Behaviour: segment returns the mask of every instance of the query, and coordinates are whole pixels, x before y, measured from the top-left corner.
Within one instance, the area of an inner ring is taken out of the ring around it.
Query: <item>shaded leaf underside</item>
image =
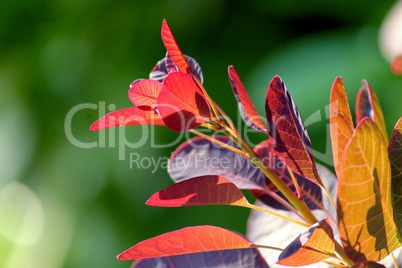
[[[177,182],[189,179],[197,176],[212,175],[216,175],[224,177],[228,179],[240,189],[255,189],[266,190],[266,177],[251,161],[223,147],[205,139],[196,137],[189,140],[184,143],[175,150],[169,160],[168,172],[173,181]],[[238,148],[227,136],[215,136],[214,138],[231,146]]]
[[[277,176],[296,194],[297,194],[295,186],[287,168],[278,157],[273,149],[272,145],[271,140],[266,140],[257,145],[254,150],[261,160],[264,165],[274,171]],[[323,209],[321,188],[316,184],[302,176],[296,173],[295,172],[295,176],[299,185],[303,198],[309,208],[313,210],[316,209]],[[278,209],[288,209],[279,203],[269,195],[263,192],[254,192],[255,195],[266,204],[267,204]],[[274,186],[272,182],[268,181],[267,186],[270,190],[279,196],[284,198],[283,194]]]
[[[148,268],[152,267],[159,268],[178,268],[201,267],[225,268],[232,267],[267,268],[269,267],[256,248],[250,248],[246,249],[237,249],[218,251],[205,252],[181,255],[166,257],[148,259],[144,259],[136,262],[133,268]]]
[[[377,96],[366,80],[363,80],[362,85],[357,95],[356,104],[356,125],[365,117],[369,117],[376,123],[384,137],[385,141],[388,142],[388,136],[386,130],[385,121],[381,107]]]
[[[399,231],[399,236],[402,237],[402,118],[400,118],[397,123],[395,127],[389,143],[388,150],[391,167],[392,183],[391,182],[392,188],[393,203],[394,213],[394,219],[396,224]]]
[[[146,205],[170,207],[177,207],[199,205],[210,205],[214,204],[243,206],[249,204],[240,190],[232,183],[228,179],[218,176],[204,176],[200,177],[197,177],[177,183],[163,190],[156,193],[147,201]]]

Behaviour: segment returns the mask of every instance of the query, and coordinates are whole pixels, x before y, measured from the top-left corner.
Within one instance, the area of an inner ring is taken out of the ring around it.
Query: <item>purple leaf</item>
[[[216,175],[224,177],[230,180],[240,189],[253,189],[266,190],[266,177],[258,168],[247,159],[223,147],[202,138],[193,138],[184,143],[174,151],[170,159],[168,171],[172,179],[177,182],[189,179],[194,177],[208,175]],[[238,148],[231,140],[224,136],[216,136],[215,138],[231,146]]]
[[[176,66],[168,53],[166,53],[166,57],[157,62],[157,63],[152,70],[149,76],[150,79],[155,80],[161,82],[164,80],[170,71],[178,71],[178,70],[177,66]],[[191,70],[200,81],[202,84],[203,82],[203,74],[200,66],[197,62],[196,60],[189,56],[185,55],[184,56]]]
[[[140,260],[134,264],[133,268],[177,268],[200,267],[204,267],[225,268],[230,267],[247,268],[251,267],[260,268],[267,268],[269,267],[256,248],[250,248],[248,249],[238,249],[218,251],[206,252],[173,256],[167,257],[148,259]]]

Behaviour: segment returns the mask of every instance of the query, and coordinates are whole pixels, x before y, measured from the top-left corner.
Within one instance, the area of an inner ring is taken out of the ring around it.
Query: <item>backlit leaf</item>
[[[330,129],[333,155],[335,170],[339,177],[340,171],[340,164],[345,148],[353,133],[354,127],[350,109],[342,78],[337,76],[332,86],[331,94],[330,99]]]
[[[137,107],[131,107],[114,111],[107,114],[93,123],[90,128],[90,131],[96,131],[107,128],[120,126],[141,125],[164,125],[162,119],[154,111],[148,110],[143,110]]]
[[[245,87],[236,71],[233,66],[229,66],[228,70],[230,83],[239,107],[241,117],[247,125],[260,132],[267,133],[267,130],[264,122],[255,107],[248,93],[247,92]]]
[[[287,168],[278,157],[272,146],[271,140],[266,140],[257,145],[254,150],[261,160],[265,167],[267,167],[273,171],[295,194],[297,194],[295,186]],[[302,176],[296,173],[294,173],[301,190],[302,196],[304,200],[310,209],[323,209],[321,187]],[[288,209],[281,204],[277,202],[273,197],[264,191],[260,192],[253,191],[253,193],[266,204],[272,207],[280,209]],[[284,198],[283,194],[274,186],[272,182],[268,181],[268,188],[275,194]]]
[[[384,258],[393,251],[400,246],[397,235],[396,225],[393,220],[393,215],[391,189],[391,175],[387,149],[385,143],[384,138],[376,124],[369,118],[363,118],[356,128],[352,137],[346,148],[341,164],[341,173],[339,177],[338,190],[338,204],[337,209],[339,230],[341,238],[346,253],[353,261],[361,261],[365,260],[378,261]]]
[[[224,177],[228,179],[240,189],[255,189],[266,190],[266,177],[256,165],[252,164],[250,160],[239,155],[230,150],[205,139],[197,137],[189,140],[184,143],[175,150],[169,160],[169,164],[168,171],[170,176],[175,182],[179,182],[185,180],[198,176],[211,175],[216,175]],[[219,140],[232,147],[238,148],[236,144],[225,136],[214,136],[214,138]]]
[[[205,252],[157,258],[145,259],[136,262],[133,268],[178,268],[201,267],[228,268],[228,267],[245,268],[267,268],[269,267],[256,248],[249,248],[245,249],[237,249],[218,251]]]
[[[399,235],[402,236],[402,118],[400,118],[397,123],[392,134],[388,148],[388,152],[391,166],[391,180],[393,201],[394,215],[394,219],[396,224],[399,231]]]
[[[260,245],[269,245],[282,248],[291,243],[300,233],[304,232],[308,228],[288,221],[282,218],[253,209],[247,223],[247,238],[254,243]],[[261,253],[271,267],[279,267],[276,263],[281,252],[269,249],[259,248]],[[300,219],[293,211],[283,210],[267,207],[258,200],[254,205],[273,210],[275,212],[288,217],[296,219]],[[321,210],[313,210],[314,214],[318,219],[322,219],[326,217],[326,214]],[[328,267],[322,264],[320,267]]]
[[[281,265],[292,266],[299,266],[313,264],[329,258],[334,254],[334,248],[335,248],[333,232],[328,220],[325,219],[313,225],[309,229],[298,236],[292,243],[288,245],[280,255],[277,263]]]
[[[163,80],[162,90],[161,90],[157,99],[157,106],[158,112],[166,126],[175,131],[185,131],[196,127],[209,120],[211,116],[211,111],[208,103],[204,95],[191,75],[179,72],[172,72]]]
[[[356,104],[356,125],[365,117],[369,117],[376,123],[384,137],[386,142],[388,141],[388,136],[386,130],[385,122],[383,114],[378,98],[375,93],[366,80],[363,80],[362,85],[357,95]]]
[[[242,206],[249,204],[242,193],[234,184],[224,177],[216,176],[204,176],[200,177],[197,177],[177,183],[165,189],[154,194],[146,203],[148,205],[166,207],[176,207],[200,205],[212,205],[214,204]]]
[[[138,260],[148,258],[154,258],[193,253],[231,249],[250,248],[254,245],[240,235],[228,230],[219,227],[211,226],[193,226],[170,232],[145,240],[139,243],[118,255],[118,260]]]
[[[146,79],[140,79],[142,80],[137,80],[132,83],[129,90],[128,94],[129,98],[135,106],[148,106],[154,109],[156,105],[157,98],[161,90],[162,86],[160,82],[154,80]]]
[[[282,80],[279,76],[275,76],[270,82],[266,96],[266,102],[265,107],[267,116],[269,136],[275,141],[274,149],[281,161],[295,172],[320,185],[322,185],[321,179],[319,178],[315,164],[314,158],[311,152],[311,142],[298,110],[289,91]]]
[[[188,64],[177,43],[174,37],[166,20],[163,20],[162,25],[161,34],[162,40],[164,44],[167,51],[177,67],[180,72],[183,72],[188,74],[192,71],[191,70]]]

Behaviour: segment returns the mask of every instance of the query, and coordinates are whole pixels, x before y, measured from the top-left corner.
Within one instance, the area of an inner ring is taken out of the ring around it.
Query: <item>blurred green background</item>
[[[131,106],[126,93],[132,80],[147,77],[154,64],[166,54],[160,36],[161,21],[166,18],[183,52],[195,58],[203,68],[206,89],[221,107],[237,121],[237,108],[227,78],[227,65],[234,65],[262,113],[266,88],[272,77],[277,73],[283,78],[292,93],[309,130],[318,160],[330,167],[330,157],[326,111],[331,85],[337,75],[343,76],[352,107],[362,79],[366,79],[377,92],[383,107],[389,133],[402,112],[401,101],[402,78],[392,75],[378,48],[378,32],[381,22],[395,1],[297,1],[231,1],[227,0],[167,1],[22,0],[18,1],[4,0],[0,2],[0,256],[0,267],[8,268],[25,267],[33,268],[78,267],[129,267],[130,263],[117,261],[114,256],[141,240],[189,225],[213,224],[244,233],[249,210],[240,208],[222,207],[164,208],[147,207],[143,204],[155,192],[168,186],[171,182],[165,169],[139,168],[130,164],[130,154],[135,153],[144,158],[164,161],[185,137],[163,128],[156,128],[155,133],[144,132],[141,126],[90,133],[89,125],[113,107],[121,108]],[[142,148],[118,148],[122,137],[133,143],[147,139]],[[264,138],[261,134],[250,134],[250,142],[256,143]],[[168,142],[171,148],[155,148]],[[78,140],[84,146],[76,146]]]

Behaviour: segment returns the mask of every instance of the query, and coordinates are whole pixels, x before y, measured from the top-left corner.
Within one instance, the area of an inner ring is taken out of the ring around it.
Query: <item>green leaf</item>
[[[391,176],[390,167],[387,150],[383,136],[380,130],[374,122],[369,118],[364,118],[359,123],[355,130],[351,139],[346,148],[341,164],[341,173],[339,178],[338,193],[338,226],[343,245],[345,249],[345,253],[354,261],[378,261],[384,258],[396,249],[401,246],[393,219],[393,211],[391,197]]]

